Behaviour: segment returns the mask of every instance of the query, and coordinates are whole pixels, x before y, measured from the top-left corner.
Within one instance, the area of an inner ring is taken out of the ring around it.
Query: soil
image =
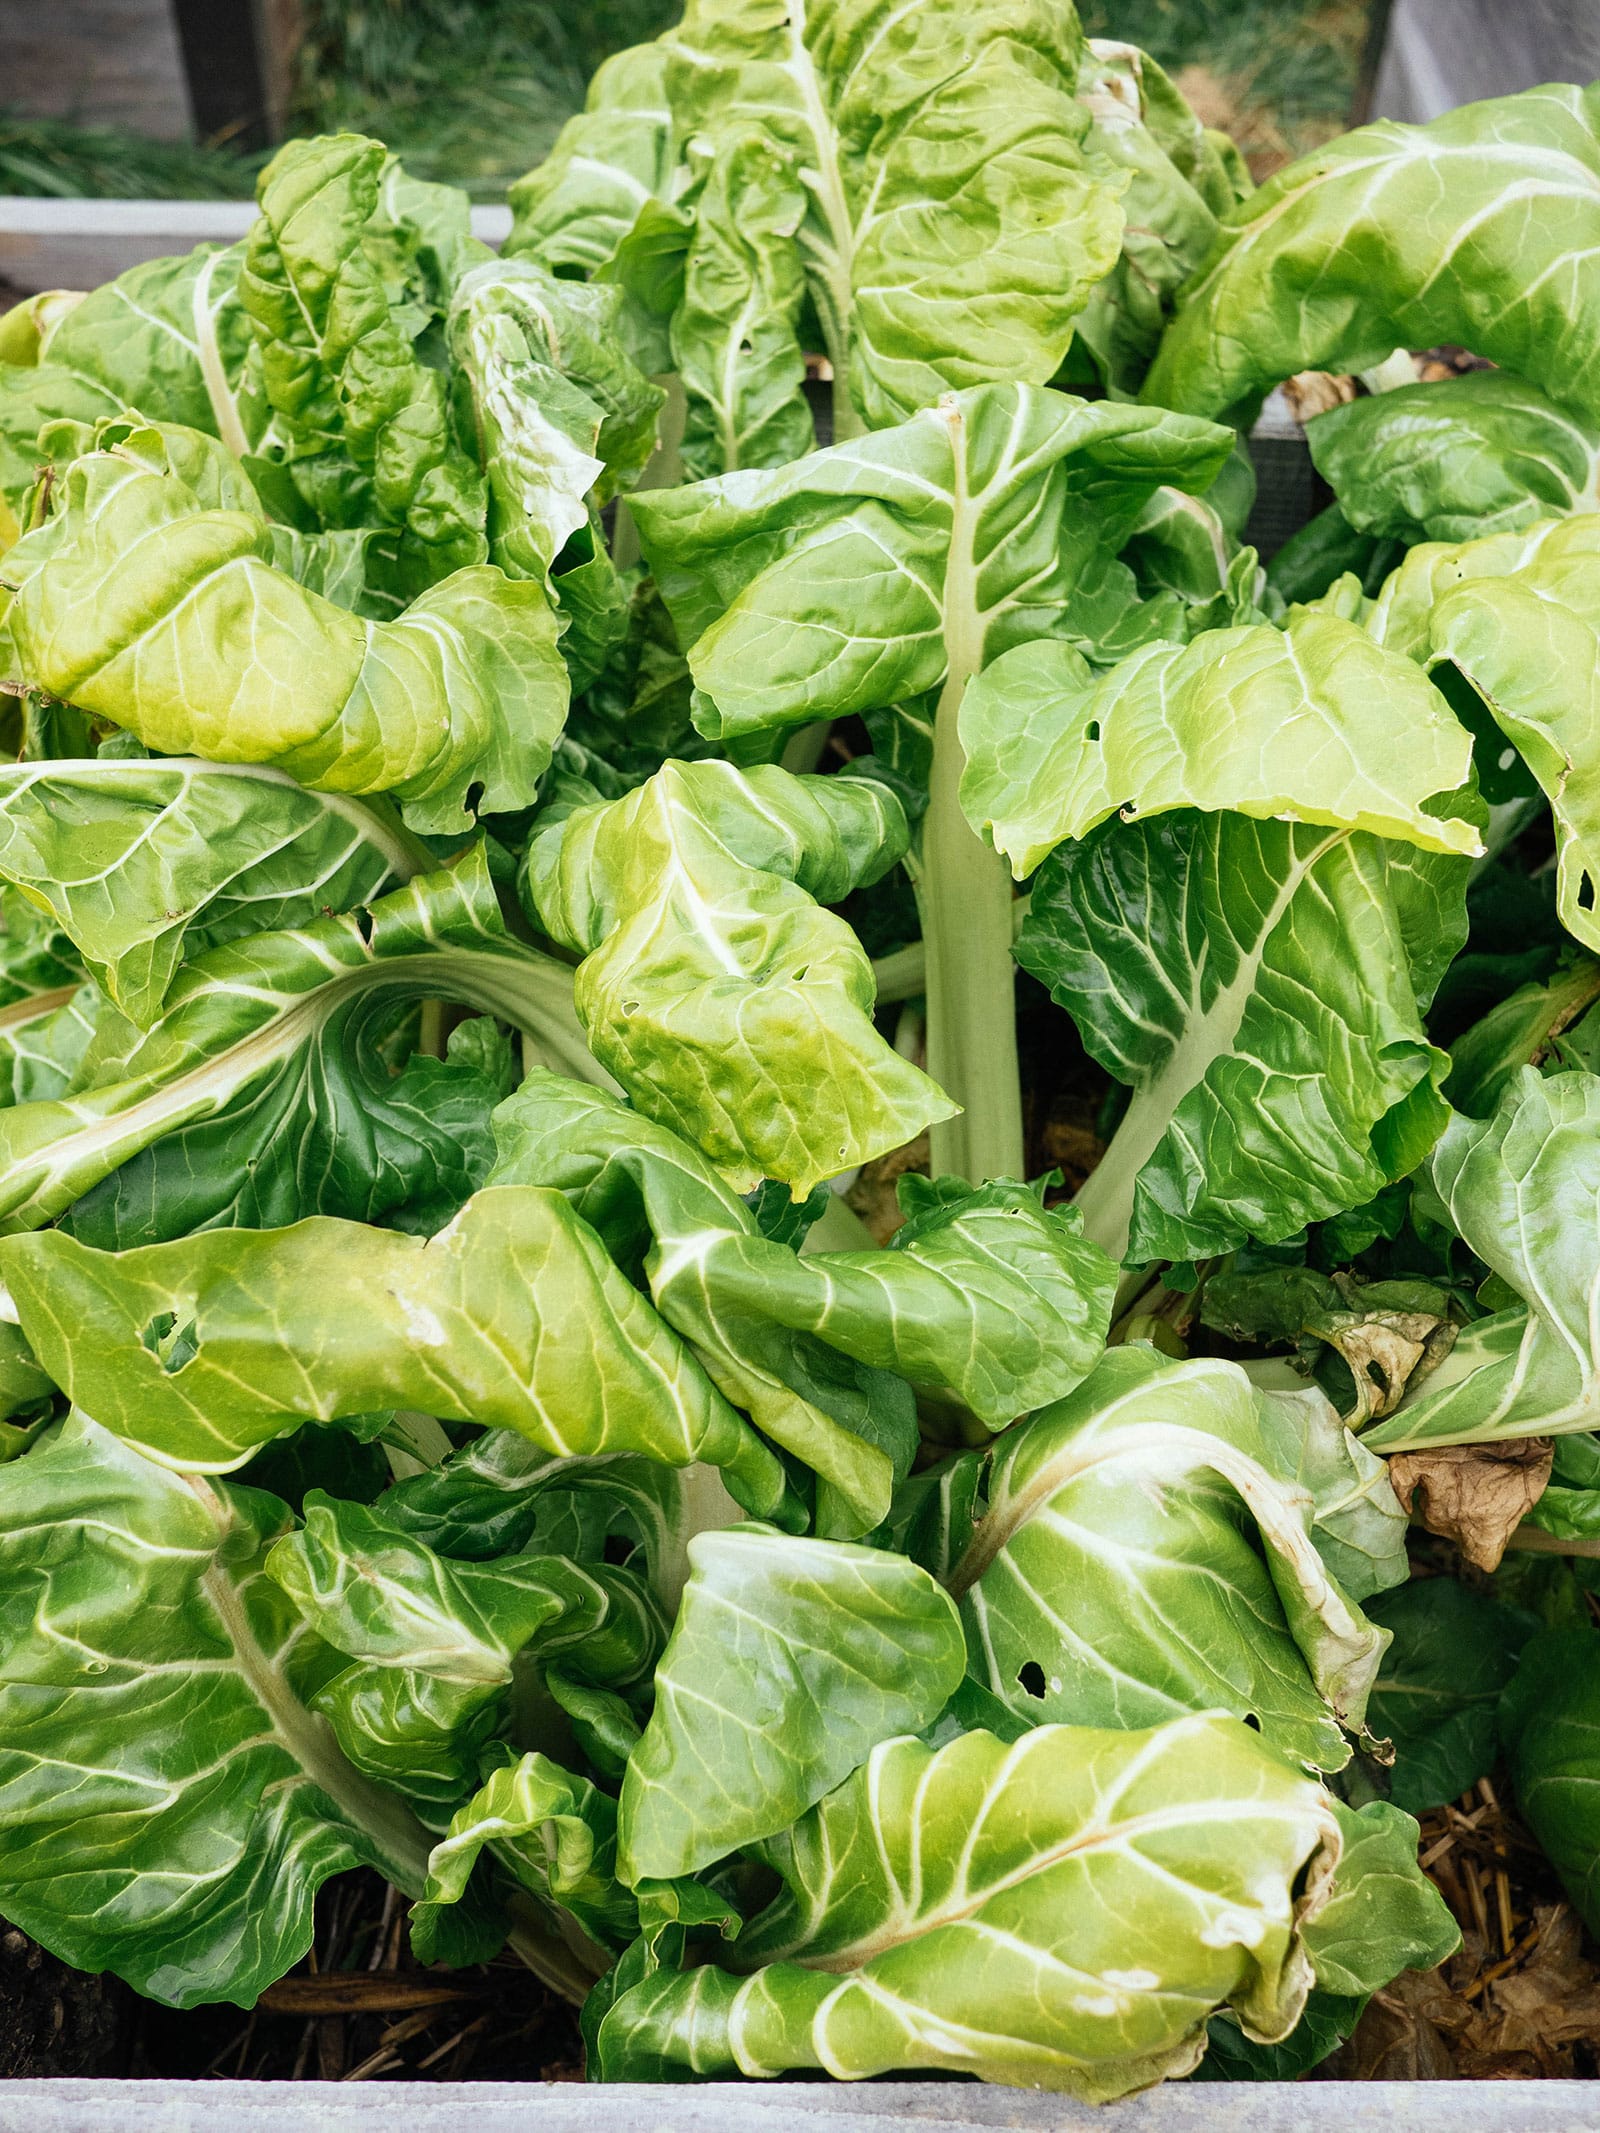
[[[576,2010],[552,1996],[514,1956],[456,1972],[424,1969],[409,1953],[405,1903],[375,1874],[361,1871],[329,1884],[318,1903],[316,1940],[310,1955],[248,2012],[227,2004],[179,2012],[139,2002],[125,2069],[131,2075],[185,2079],[454,2081],[467,2080],[580,2081],[583,2065]]]
[[[88,1975],[67,1968],[17,1930],[0,1921],[0,2079],[59,2077],[123,2072],[132,2028],[134,1996],[115,1979]]]

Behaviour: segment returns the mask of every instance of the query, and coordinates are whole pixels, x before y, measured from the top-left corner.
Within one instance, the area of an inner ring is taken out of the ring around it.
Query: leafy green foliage
[[[1486,1594],[1444,1577],[1410,1583],[1373,1601],[1368,1611],[1394,1635],[1367,1707],[1374,1731],[1391,1739],[1396,1753],[1389,1794],[1397,1807],[1417,1814],[1461,1797],[1492,1769],[1497,1753],[1497,1706],[1516,1668],[1516,1655],[1529,1627]]]
[[[575,2003],[597,2079],[938,2070],[1110,2099],[1171,2075],[1290,2079],[1320,2063],[1396,1976],[1455,1945],[1410,1821],[1507,1760],[1526,1820],[1594,1922],[1595,1675],[1586,1560],[1600,1543],[1597,549],[1593,93],[1553,88],[1327,146],[1259,191],[1148,54],[1085,39],[1068,0],[894,9],[695,0],[680,26],[606,64],[545,165],[518,184],[507,257],[473,241],[465,201],[356,132],[292,143],[265,169],[248,239],[18,306],[0,331],[0,1911],[57,1952],[175,2003],[254,1998],[307,1948],[319,1884],[365,1864],[405,1894],[419,1960],[462,1965],[510,1948]],[[1253,481],[1237,428],[1281,374],[1450,335],[1498,367],[1353,399],[1312,429],[1338,503],[1265,575],[1243,537]],[[416,71],[455,0],[349,31],[371,65]],[[1523,1520],[1492,1588],[1457,1574],[1451,1539]],[[812,448],[818,356],[832,369],[834,441]]]
[[[1520,1665],[1501,1705],[1501,1726],[1521,1811],[1560,1874],[1572,1901],[1593,1930],[1600,1907],[1600,1834],[1595,1815],[1597,1757],[1595,1734],[1600,1722],[1600,1647],[1591,1630],[1546,1630],[1525,1647]]]

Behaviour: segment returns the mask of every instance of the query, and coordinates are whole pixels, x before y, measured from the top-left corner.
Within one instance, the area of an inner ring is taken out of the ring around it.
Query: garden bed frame
[[[1422,2082],[1171,2085],[1115,2104],[1087,2106],[1056,2096],[956,2083],[827,2085],[818,2083],[581,2086],[563,2083],[304,2083],[42,2080],[0,2084],[0,2133],[362,2133],[403,2122],[409,2133],[732,2133],[918,2133],[1445,2133],[1593,2133],[1600,2124],[1600,2084],[1576,2081],[1445,2083]]]

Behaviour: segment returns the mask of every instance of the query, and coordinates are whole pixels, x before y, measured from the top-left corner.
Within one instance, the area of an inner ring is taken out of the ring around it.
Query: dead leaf
[[[1484,2040],[1486,2048],[1540,2052],[1546,2047],[1583,2043],[1592,2047],[1600,2042],[1600,1976],[1581,1952],[1582,1928],[1577,1916],[1565,1903],[1541,1907],[1535,1915],[1541,1931],[1532,1957],[1522,1968],[1494,1982],[1487,1990],[1496,2034]]]
[[[1354,400],[1358,394],[1354,376],[1333,374],[1312,370],[1295,374],[1285,381],[1282,390],[1291,412],[1303,427],[1317,416]]]
[[[844,1196],[847,1205],[859,1216],[879,1245],[885,1245],[906,1220],[898,1203],[898,1180],[908,1172],[928,1173],[930,1161],[930,1141],[926,1131],[911,1142],[865,1164]]]
[[[1327,1313],[1308,1319],[1306,1331],[1334,1347],[1350,1369],[1355,1389],[1355,1407],[1345,1422],[1357,1431],[1368,1421],[1384,1418],[1398,1407],[1414,1374],[1424,1365],[1430,1369],[1453,1342],[1455,1329],[1439,1318],[1422,1312],[1379,1311],[1356,1313]]]
[[[1371,2000],[1349,2039],[1320,2069],[1328,2078],[1359,2081],[1446,2080],[1456,2076],[1455,2060],[1437,2017],[1461,2005],[1437,1973],[1405,1972]]]
[[[1487,1573],[1497,1569],[1513,1530],[1542,1494],[1550,1477],[1554,1447],[1551,1439],[1521,1438],[1494,1444],[1471,1444],[1397,1455],[1389,1460],[1389,1478],[1402,1507],[1427,1531],[1458,1543],[1468,1564]]]

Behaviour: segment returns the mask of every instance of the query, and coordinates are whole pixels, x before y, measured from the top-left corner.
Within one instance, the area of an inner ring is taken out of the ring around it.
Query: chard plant
[[[1293,2078],[1351,2037],[1371,1996],[1459,1943],[1413,1820],[1500,1769],[1581,1915],[1600,1932],[1600,1641],[1588,1608],[1600,1538],[1600,590],[1600,98],[1559,86],[1337,141],[1259,188],[1144,53],[1084,39],[1068,0],[900,11],[694,0],[678,28],[608,62],[546,163],[517,185],[505,253],[474,243],[465,202],[354,135],[290,143],[264,172],[248,239],[21,304],[0,330],[0,1912],[62,1957],[174,2006],[255,2001],[311,1947],[318,1889],[365,1866],[407,1900],[411,1963],[468,1967],[510,1947],[580,2014],[591,2079],[954,2072],[1103,2101],[1170,2077]],[[1242,538],[1253,483],[1243,437],[1274,384],[1315,367],[1359,378],[1308,431],[1335,503],[1264,567]],[[1069,1181],[1049,1105],[1063,1077],[1096,1131]],[[871,1169],[900,1173],[886,1242],[849,1211]],[[1425,383],[1404,352],[1454,343],[1494,367]]]

